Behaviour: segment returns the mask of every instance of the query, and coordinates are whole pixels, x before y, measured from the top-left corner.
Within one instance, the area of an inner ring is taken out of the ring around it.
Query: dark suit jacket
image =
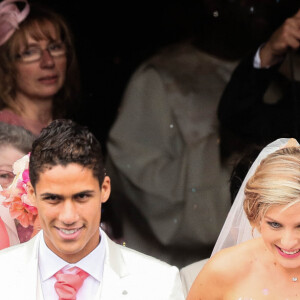
[[[299,82],[289,80],[279,72],[280,64],[267,69],[255,69],[253,66],[254,53],[251,53],[241,61],[235,70],[221,97],[218,108],[218,117],[223,127],[228,129],[239,136],[256,143],[265,144],[277,138],[288,137],[293,137],[299,139],[300,123],[298,120],[300,115],[299,110],[300,104],[298,104],[300,95],[300,87]]]

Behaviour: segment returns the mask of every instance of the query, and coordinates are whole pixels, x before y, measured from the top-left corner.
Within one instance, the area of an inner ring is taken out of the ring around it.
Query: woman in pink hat
[[[53,11],[35,4],[29,5],[27,0],[3,0],[0,5],[0,121],[21,126],[32,132],[33,134],[38,135],[43,127],[47,126],[53,119],[68,116],[75,106],[74,99],[78,96],[79,76],[76,57],[70,30],[62,17]]]

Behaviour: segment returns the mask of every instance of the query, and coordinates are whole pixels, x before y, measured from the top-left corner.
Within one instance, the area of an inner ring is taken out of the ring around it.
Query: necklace
[[[298,277],[292,277],[292,281],[295,282],[299,281],[298,280]]]

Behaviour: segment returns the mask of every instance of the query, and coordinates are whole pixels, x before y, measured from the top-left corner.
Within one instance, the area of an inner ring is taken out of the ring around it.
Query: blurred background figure
[[[79,94],[79,74],[73,42],[72,34],[63,17],[48,8],[36,3],[29,5],[26,0],[16,1],[3,0],[0,4],[0,104],[0,121],[24,127],[36,135],[55,118],[70,116],[76,107]]]
[[[258,146],[253,147],[237,160],[233,166],[230,177],[229,184],[230,194],[232,205],[246,176],[253,163],[259,154],[262,149]],[[208,258],[206,258],[190,264],[181,268],[180,272],[184,293],[186,297],[193,283],[200,271],[207,262]]]
[[[300,107],[299,103],[300,89],[299,85],[300,75],[300,57],[299,53],[300,41],[300,18],[299,1],[279,1],[276,5],[278,9],[274,13],[272,31],[260,45],[256,47],[252,47],[248,53],[243,58],[233,73],[231,78],[222,95],[218,109],[218,116],[223,128],[231,132],[243,140],[247,148],[250,144],[263,146],[276,138],[289,137],[293,136],[299,140],[300,121],[299,123]]]
[[[0,122],[0,184],[3,189],[7,189],[15,177],[13,170],[13,163],[18,160],[31,151],[32,144],[35,138],[33,134],[22,127]],[[1,249],[29,240],[33,233],[33,227],[25,228],[22,226],[11,217],[9,210],[0,203],[0,249]]]
[[[117,117],[110,131],[107,146],[107,171],[112,180],[113,189],[111,204],[121,222],[123,238],[127,245],[181,267],[209,255],[214,244],[231,205],[229,189],[229,180],[232,160],[237,153],[222,151],[223,141],[220,137],[220,130],[216,114],[219,99],[238,61],[258,41],[246,33],[257,28],[256,19],[252,17],[249,7],[244,3],[229,1],[202,1],[195,10],[198,22],[194,22],[190,34],[177,42],[163,48],[155,55],[142,63],[133,74],[127,85]]]

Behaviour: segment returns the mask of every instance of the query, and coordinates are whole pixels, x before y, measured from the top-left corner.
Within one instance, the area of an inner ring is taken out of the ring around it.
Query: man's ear
[[[107,176],[105,176],[103,182],[101,186],[101,201],[102,203],[106,202],[109,198],[111,190],[111,185],[110,178]]]
[[[32,205],[36,207],[36,196],[35,191],[30,181],[27,184],[27,193],[28,191],[27,195],[29,200],[32,204]]]

